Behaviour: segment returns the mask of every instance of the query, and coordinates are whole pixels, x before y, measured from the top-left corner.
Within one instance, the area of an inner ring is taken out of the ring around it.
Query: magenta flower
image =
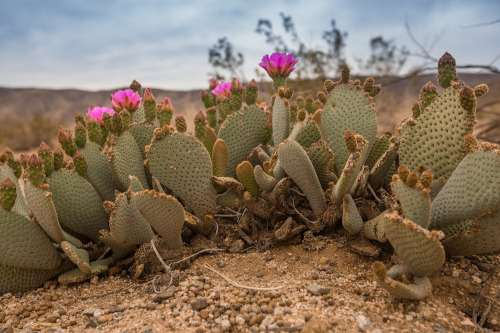
[[[103,113],[108,113],[108,114],[112,115],[116,112],[113,109],[105,107],[92,107],[94,108],[89,108],[87,113],[97,120],[102,124],[102,119]]]
[[[231,82],[225,82],[227,83],[222,83],[218,84],[216,88],[212,90],[212,93],[216,95],[216,96],[221,95],[228,97],[230,96],[230,92]]]
[[[115,93],[111,95],[111,104],[116,111],[120,111],[124,108],[131,112],[137,110],[140,106],[141,101],[141,97],[138,92],[134,92],[134,91],[130,89],[120,90]]]
[[[262,58],[262,62],[258,65],[265,69],[268,74],[271,78],[278,76],[284,77],[285,78],[289,76],[291,72],[295,69],[294,65],[296,64],[298,60],[294,58],[292,53],[288,55],[285,53],[274,53],[270,55],[272,56],[266,55]]]

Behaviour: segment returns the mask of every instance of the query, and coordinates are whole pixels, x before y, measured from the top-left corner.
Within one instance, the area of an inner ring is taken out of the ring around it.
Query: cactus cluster
[[[205,107],[194,119],[194,133],[188,132],[186,119],[181,115],[173,116],[174,110],[168,97],[157,103],[150,88],[143,90],[135,80],[130,88],[112,95],[112,108],[89,108],[86,117],[76,114],[74,132],[61,126],[58,136],[61,147],[54,151],[43,141],[36,155],[15,157],[7,147],[0,156],[0,293],[28,290],[57,275],[61,283],[78,282],[104,272],[112,264],[159,235],[170,250],[183,246],[182,230],[186,227],[190,234],[209,235],[214,232],[214,219],[220,210],[245,208],[239,226],[244,242],[251,245],[254,233],[265,226],[272,228],[274,243],[299,241],[305,231],[318,233],[341,224],[349,235],[361,235],[374,241],[390,243],[405,264],[388,269],[380,262],[374,263],[373,270],[380,285],[397,297],[415,299],[426,297],[433,290],[427,275],[440,269],[447,255],[487,254],[500,250],[500,152],[496,146],[486,143],[479,144],[473,134],[476,99],[488,91],[484,84],[471,89],[458,79],[453,58],[445,53],[438,65],[438,79],[442,92],[430,82],[424,85],[409,117],[394,132],[379,136],[374,99],[381,90],[372,77],[361,80],[351,80],[349,68],[344,67],[339,81],[327,80],[315,99],[311,96],[294,98],[294,90],[287,86],[287,78],[296,62],[292,55],[278,54],[263,59],[261,65],[273,79],[275,93],[269,103],[258,104],[258,87],[254,79],[244,87],[236,78],[226,84],[211,80],[209,88],[199,93]],[[100,242],[112,250],[105,258],[97,259],[82,244]],[[386,199],[378,200],[377,193]]]

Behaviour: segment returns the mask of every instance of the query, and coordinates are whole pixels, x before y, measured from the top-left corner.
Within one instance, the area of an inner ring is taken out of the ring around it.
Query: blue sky
[[[462,64],[489,64],[500,52],[500,24],[467,29],[463,26],[500,19],[500,1],[445,1],[437,0],[407,1],[369,0],[347,1],[332,0],[316,1],[278,1],[264,0],[242,1],[219,0],[191,1],[147,0],[143,1],[117,0],[1,0],[0,5],[0,86],[9,87],[74,88],[94,90],[111,89],[126,85],[134,79],[149,87],[180,90],[206,87],[211,69],[208,60],[208,50],[220,37],[227,36],[237,50],[245,55],[245,77],[252,78],[263,55],[273,51],[263,37],[254,32],[260,17],[272,20],[276,32],[282,32],[279,12],[292,16],[301,37],[309,46],[323,46],[322,32],[328,29],[332,18],[336,20],[337,27],[349,33],[345,51],[349,63],[354,67],[354,57],[368,58],[370,38],[381,35],[411,49],[416,49],[404,28],[405,14],[416,38],[425,45],[432,45],[439,35],[439,40],[432,49],[432,55],[438,58],[447,50]],[[415,58],[409,62],[409,66],[419,64],[421,60]],[[493,64],[500,68],[500,59]]]

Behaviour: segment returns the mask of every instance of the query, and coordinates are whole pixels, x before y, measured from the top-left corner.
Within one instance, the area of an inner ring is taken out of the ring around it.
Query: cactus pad
[[[236,168],[239,163],[246,159],[247,155],[251,152],[253,148],[259,145],[260,141],[260,136],[268,118],[267,113],[256,105],[252,105],[235,112],[228,116],[221,126],[218,133],[218,137],[226,142],[229,153],[229,159],[228,163],[227,176],[236,177]]]
[[[106,155],[101,153],[99,145],[93,142],[88,142],[85,147],[79,150],[80,153],[85,156],[88,165],[86,178],[94,187],[100,195],[103,200],[114,201],[115,197],[115,190],[117,189],[117,185],[114,180],[112,174]]]
[[[188,206],[192,208],[197,216],[202,219],[207,215],[213,215],[215,211],[216,192],[212,184],[212,162],[209,154],[205,147],[199,140],[185,133],[172,133],[163,136],[161,139],[155,141],[151,144],[147,155],[149,167],[152,174],[165,186],[171,190],[183,200]]]
[[[284,141],[289,136],[290,126],[290,111],[288,106],[288,102],[283,100],[280,96],[277,96],[274,101],[273,107],[272,118],[272,126],[273,130],[272,133],[273,141],[278,144]]]
[[[354,201],[350,194],[346,194],[343,199],[343,209],[342,224],[345,229],[351,234],[357,234],[362,230],[363,226],[363,221],[358,211]]]
[[[135,202],[137,207],[142,215],[166,242],[167,247],[170,249],[175,249],[182,246],[182,242],[181,233],[184,222],[184,210],[182,205],[174,197],[153,191],[146,190],[134,194]]]

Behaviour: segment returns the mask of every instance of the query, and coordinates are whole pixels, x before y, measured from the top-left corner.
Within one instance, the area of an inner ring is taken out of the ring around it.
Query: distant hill
[[[110,95],[113,91],[87,91],[72,89],[57,90],[28,88],[0,88],[0,149],[7,144],[13,149],[28,149],[39,144],[40,140],[52,140],[52,144],[57,145],[54,141],[59,123],[71,126],[75,112],[85,114],[89,106],[110,106]],[[418,99],[420,87],[430,80],[437,85],[435,75],[424,75],[392,83],[398,78],[385,78],[377,79],[375,83],[382,83],[382,92],[375,100],[379,124],[379,132],[393,131],[395,126],[403,119],[411,114],[411,104]],[[183,114],[192,129],[192,120],[197,112],[204,109],[199,96],[199,90],[179,91],[152,89],[157,101],[168,96],[171,100],[176,114]],[[478,107],[495,100],[500,101],[500,76],[487,74],[461,74],[461,78],[467,84],[472,87],[480,83],[488,83],[491,92],[479,99]],[[500,122],[500,112],[495,115],[478,115],[479,121],[478,126],[486,126],[493,121]],[[259,97],[269,101],[269,84],[261,84],[261,93]],[[500,128],[493,128],[490,135],[496,142],[500,142]],[[317,91],[322,90],[323,86],[317,86],[307,92],[315,96]],[[500,111],[500,104],[493,107]]]

